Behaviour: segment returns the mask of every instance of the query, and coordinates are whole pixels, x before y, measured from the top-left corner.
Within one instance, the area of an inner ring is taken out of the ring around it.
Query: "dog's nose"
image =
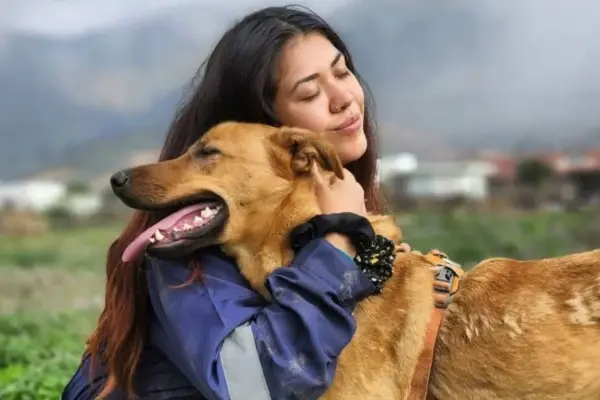
[[[121,170],[123,171],[119,171],[112,175],[110,179],[110,183],[113,189],[118,189],[122,188],[129,183],[130,179],[130,177],[127,171]]]

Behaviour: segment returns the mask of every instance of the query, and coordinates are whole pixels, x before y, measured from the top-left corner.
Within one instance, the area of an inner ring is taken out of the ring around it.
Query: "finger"
[[[338,184],[342,182],[343,181],[336,176],[337,175],[331,174],[329,178],[329,186],[332,187],[336,184]]]
[[[334,174],[332,174],[330,179],[329,182],[330,187],[331,187],[341,186],[346,184],[351,180],[347,178],[349,174],[350,173],[345,170],[343,170],[343,177],[341,178],[338,177]]]
[[[397,246],[399,252],[400,251],[406,253],[412,252],[411,251],[411,246],[404,242]]]
[[[344,181],[348,182],[352,182],[357,183],[357,182],[356,178],[352,172],[344,168],[343,173],[344,171],[343,177]]]
[[[345,168],[343,168],[342,171],[342,177],[341,179],[345,180],[351,175],[350,171]]]
[[[312,166],[311,167],[311,173],[317,186],[322,187],[326,186],[325,180],[324,179],[322,175],[316,162],[313,162]]]

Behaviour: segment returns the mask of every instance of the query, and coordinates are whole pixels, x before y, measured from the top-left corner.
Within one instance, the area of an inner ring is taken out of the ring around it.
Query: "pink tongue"
[[[122,262],[128,262],[132,260],[145,250],[149,242],[150,237],[159,229],[165,230],[170,228],[178,221],[190,214],[203,210],[208,204],[198,204],[186,207],[166,217],[144,231],[135,239],[134,239],[124,251],[122,255]]]

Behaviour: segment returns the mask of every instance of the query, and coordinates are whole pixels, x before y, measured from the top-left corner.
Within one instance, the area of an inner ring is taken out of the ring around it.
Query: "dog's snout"
[[[111,176],[110,181],[111,186],[114,190],[123,188],[125,186],[130,182],[130,176],[128,172],[124,170],[117,172]]]

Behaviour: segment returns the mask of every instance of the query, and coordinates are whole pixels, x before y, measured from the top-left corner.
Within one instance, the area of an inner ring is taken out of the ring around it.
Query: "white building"
[[[378,178],[381,182],[385,182],[395,178],[397,176],[410,174],[416,170],[418,164],[416,156],[410,153],[398,153],[400,154],[385,156],[380,158],[377,163],[378,171]]]
[[[89,217],[100,211],[103,205],[102,199],[100,195],[94,192],[89,192],[91,193],[74,194],[65,198],[63,203],[68,210],[73,214],[82,217]]]
[[[482,200],[488,197],[489,190],[488,183],[489,178],[495,171],[495,166],[491,163],[475,161],[446,161],[444,162],[434,162],[420,163],[414,172],[412,173],[407,182],[407,190],[410,195],[423,198],[447,198],[457,196],[475,200]]]
[[[418,198],[445,198],[457,196],[465,197],[469,199],[482,200],[488,196],[488,178],[495,173],[496,167],[491,163],[479,161],[419,161],[415,155],[407,153],[402,153],[397,155],[382,157],[378,163],[380,181],[386,185],[388,190],[392,196],[403,194]]]
[[[67,192],[67,186],[63,183],[52,181],[13,181],[9,182],[0,182],[0,208],[8,206],[13,206],[18,208],[42,212],[48,210],[57,204],[63,199]]]
[[[22,181],[0,182],[0,208],[10,206],[22,210],[29,210],[37,212],[45,212],[57,206],[64,206],[74,214],[81,216],[88,216],[93,214],[99,210],[102,206],[102,200],[100,195],[94,192],[68,195],[67,184],[58,181],[28,180]]]

